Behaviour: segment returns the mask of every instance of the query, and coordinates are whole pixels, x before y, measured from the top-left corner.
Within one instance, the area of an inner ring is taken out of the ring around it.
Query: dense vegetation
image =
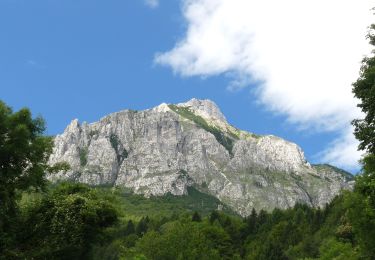
[[[355,96],[361,101],[358,106],[365,114],[365,118],[361,119],[357,119],[352,122],[355,127],[354,133],[356,137],[360,142],[360,149],[365,150],[372,154],[375,154],[375,49],[373,49],[371,57],[365,57],[362,62],[362,66],[360,71],[360,75],[357,81],[353,85],[353,92]],[[375,44],[375,24],[371,24],[370,31],[367,37],[370,43],[374,48]]]
[[[15,229],[18,225],[19,209],[17,203],[17,191],[32,189],[41,191],[45,186],[46,182],[44,176],[45,172],[52,172],[67,169],[67,165],[63,164],[52,167],[47,164],[49,156],[52,151],[52,139],[43,135],[45,128],[43,118],[32,118],[30,111],[24,108],[15,113],[4,103],[0,101],[0,254],[8,251],[15,241]]]
[[[344,193],[323,209],[314,209],[304,205],[296,205],[293,209],[283,210],[276,209],[271,213],[254,211],[246,218],[242,218],[229,211],[218,211],[214,209],[220,204],[216,199],[192,189],[189,196],[178,197],[170,195],[163,197],[146,199],[117,188],[101,187],[90,187],[86,185],[73,183],[62,183],[50,186],[43,192],[31,191],[22,193],[18,202],[18,222],[14,230],[14,242],[8,246],[5,258],[64,259],[373,259],[375,256],[373,239],[375,234],[374,216],[368,216],[367,206],[361,193],[355,192]]]

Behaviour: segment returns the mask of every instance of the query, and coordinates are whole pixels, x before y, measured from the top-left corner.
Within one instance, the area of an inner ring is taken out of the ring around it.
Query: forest
[[[12,235],[5,237],[7,243],[2,255],[4,259],[188,259],[375,259],[375,233],[374,208],[360,191],[361,187],[358,183],[354,192],[346,192],[336,198],[323,209],[314,209],[301,204],[287,210],[276,209],[269,213],[263,211],[257,212],[253,210],[250,216],[242,218],[229,210],[218,211],[213,208],[218,203],[214,199],[191,189],[192,195],[180,197],[170,195],[163,198],[146,199],[118,188],[92,187],[82,184],[65,182],[57,184],[49,184],[43,192],[29,191],[19,194],[17,218],[12,220]],[[201,206],[202,200],[206,206]]]

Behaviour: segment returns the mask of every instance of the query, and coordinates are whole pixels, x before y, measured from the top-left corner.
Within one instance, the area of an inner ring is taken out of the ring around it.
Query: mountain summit
[[[178,106],[185,107],[189,108],[195,113],[200,116],[201,116],[206,119],[213,120],[219,120],[226,123],[226,119],[216,104],[212,101],[207,99],[205,100],[201,100],[193,98],[189,101],[184,103],[180,103],[176,105]]]
[[[73,120],[61,135],[57,135],[54,140],[55,146],[50,159],[50,164],[65,161],[71,165],[71,170],[48,176],[51,181],[71,180],[94,185],[110,185],[127,187],[138,193],[147,196],[159,196],[169,193],[176,195],[186,195],[189,186],[214,196],[243,216],[250,214],[252,208],[271,210],[276,207],[281,208],[291,207],[296,203],[303,203],[316,207],[325,205],[343,189],[350,189],[353,183],[351,175],[334,167],[327,165],[311,165],[307,162],[301,149],[295,144],[271,135],[261,136],[240,130],[230,125],[215,103],[209,100],[193,99],[187,102],[178,104],[162,104],[154,108],[142,111],[126,110],[108,115],[97,122],[80,124],[77,119]]]

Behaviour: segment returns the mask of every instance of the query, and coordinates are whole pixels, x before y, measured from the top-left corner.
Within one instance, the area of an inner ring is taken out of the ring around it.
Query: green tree
[[[358,147],[362,150],[365,150],[372,154],[375,154],[375,50],[372,51],[372,56],[364,58],[362,62],[362,66],[360,71],[360,75],[357,81],[353,85],[353,91],[354,95],[358,98],[360,102],[358,105],[365,114],[365,119],[357,119],[352,122],[355,128],[355,132],[354,133],[356,137],[360,142],[360,146]],[[370,30],[367,36],[371,45],[375,47],[375,24],[370,26]]]
[[[230,237],[221,226],[217,225],[207,225],[202,228],[203,233],[207,240],[206,244],[210,248],[212,248],[218,251],[222,259],[233,259],[234,250],[231,241]]]
[[[346,202],[346,206],[349,210],[349,219],[352,226],[352,231],[356,240],[359,244],[362,252],[362,259],[375,259],[375,212],[374,208],[370,206],[367,198],[357,191],[347,196]]]
[[[253,208],[250,215],[244,220],[246,224],[246,225],[243,232],[243,236],[245,236],[245,237],[252,234],[255,234],[257,230],[257,213],[255,209]]]
[[[132,220],[129,220],[125,229],[125,232],[124,232],[126,236],[131,235],[129,234],[134,234],[135,232],[135,226]]]
[[[375,154],[368,154],[362,161],[363,166],[361,175],[357,177],[356,182],[355,191],[365,195],[370,205],[375,209]]]
[[[193,214],[192,219],[193,222],[201,222],[201,220],[202,220],[200,215],[196,210]]]
[[[148,228],[150,220],[148,216],[144,217],[142,217],[142,218],[137,225],[136,230],[136,234],[140,236],[143,236],[148,230]]]
[[[329,238],[325,240],[324,240],[320,248],[320,255],[319,259],[326,260],[336,259],[339,260],[356,259],[360,259],[360,258],[357,254],[352,248],[351,244],[338,241],[333,238]]]
[[[213,210],[210,215],[209,220],[212,225],[215,221],[215,220],[219,220],[220,217],[218,212],[217,210]]]
[[[102,198],[94,189],[82,184],[66,183],[62,183],[43,198],[39,205],[31,209],[27,217],[24,225],[23,240],[21,241],[22,247],[28,248],[25,253],[29,258],[42,259],[50,258],[57,259],[83,259],[87,258],[94,243],[99,240],[105,228],[112,226],[118,221],[117,213],[113,206],[107,201]]]
[[[368,152],[362,161],[362,174],[357,177],[355,188],[355,194],[352,199],[352,206],[350,212],[350,218],[353,225],[353,230],[359,241],[365,257],[375,259],[375,49],[372,50],[372,55],[363,59],[359,78],[353,85],[353,92],[360,102],[358,105],[365,114],[364,119],[357,119],[352,122],[355,128],[354,134],[360,142],[359,149]],[[369,32],[367,36],[371,45],[375,48],[375,24],[371,24]]]
[[[14,242],[14,238],[17,218],[17,211],[16,196],[18,190],[26,190],[32,187],[36,189],[42,189],[45,185],[44,173],[51,168],[47,164],[49,156],[52,151],[52,139],[43,135],[45,129],[45,125],[43,119],[39,117],[33,119],[29,109],[24,108],[14,113],[11,108],[0,100],[0,255],[5,256],[12,253],[9,250]]]
[[[222,233],[217,233],[214,231],[217,227],[210,226],[206,227],[207,224],[200,222],[188,222],[172,221],[162,226],[161,232],[149,231],[143,236],[137,244],[137,248],[139,252],[144,254],[149,259],[163,259],[167,260],[182,259],[223,259],[219,255],[219,250],[224,249],[223,247],[228,236],[221,237]],[[210,240],[212,235],[214,240]],[[219,244],[214,243],[219,241]]]

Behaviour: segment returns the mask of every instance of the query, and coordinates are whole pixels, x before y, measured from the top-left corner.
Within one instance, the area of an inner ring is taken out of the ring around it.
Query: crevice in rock
[[[129,155],[128,152],[123,145],[117,135],[112,133],[109,138],[109,140],[113,149],[114,149],[116,156],[116,170],[114,171],[114,175],[112,179],[112,184],[113,186],[117,179],[119,174],[120,168],[123,162],[128,156]]]
[[[310,195],[302,185],[303,184],[300,184],[297,180],[296,184],[305,194],[308,198],[308,200],[311,206],[315,206],[313,202],[313,200],[311,196]]]

